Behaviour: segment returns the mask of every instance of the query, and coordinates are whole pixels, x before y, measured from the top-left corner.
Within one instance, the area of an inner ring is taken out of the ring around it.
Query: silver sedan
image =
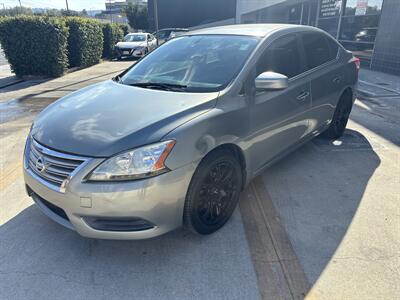
[[[87,87],[63,98],[46,108],[35,120],[27,140],[24,158],[24,174],[27,192],[48,217],[86,237],[113,239],[141,239],[160,235],[184,225],[195,233],[209,234],[219,229],[228,221],[238,202],[240,192],[250,181],[267,167],[302,144],[321,134],[332,139],[340,137],[344,132],[353,103],[358,74],[359,61],[325,32],[312,27],[276,24],[254,24],[209,28],[187,33],[166,43],[152,52],[132,67],[113,79]]]

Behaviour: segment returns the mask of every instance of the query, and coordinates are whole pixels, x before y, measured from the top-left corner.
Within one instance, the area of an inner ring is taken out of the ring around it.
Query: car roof
[[[134,31],[133,33],[129,33],[126,35],[146,35],[150,33],[139,32],[135,33]]]
[[[162,31],[172,31],[177,30],[188,31],[188,29],[186,28],[162,28],[164,29],[160,29],[159,32]]]
[[[296,28],[297,29],[302,28],[312,30],[313,27],[300,25],[286,24],[236,24],[238,25],[233,25],[213,27],[200,29],[188,32],[188,35],[218,34],[227,35],[244,35],[262,37],[269,35],[271,32],[284,29]]]

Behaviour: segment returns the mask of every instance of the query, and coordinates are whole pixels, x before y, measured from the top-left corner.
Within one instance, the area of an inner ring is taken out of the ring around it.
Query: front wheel
[[[198,167],[194,174],[188,190],[184,211],[184,225],[190,230],[196,233],[203,234],[210,234],[221,228],[228,220],[231,216],[238,203],[242,184],[242,173],[240,165],[235,157],[229,151],[223,150],[216,150],[205,157]]]
[[[352,98],[350,93],[345,93],[340,98],[335,111],[330,125],[326,131],[322,133],[322,136],[329,139],[336,139],[342,136],[345,130],[351,112],[352,106]]]

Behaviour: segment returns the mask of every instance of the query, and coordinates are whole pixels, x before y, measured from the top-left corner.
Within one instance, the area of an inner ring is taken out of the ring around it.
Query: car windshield
[[[226,35],[196,35],[180,37],[170,41],[151,53],[138,63],[121,78],[120,82],[129,85],[135,85],[145,87],[157,87],[173,86],[181,91],[192,92],[209,92],[218,91],[226,87],[240,71],[244,63],[259,41],[257,37]]]
[[[169,37],[169,36],[171,32],[172,31],[159,31],[158,35],[160,39],[163,39]],[[153,34],[156,35],[156,34],[157,33]]]
[[[128,35],[124,37],[124,41],[127,42],[133,42],[144,41],[146,40],[145,35]]]

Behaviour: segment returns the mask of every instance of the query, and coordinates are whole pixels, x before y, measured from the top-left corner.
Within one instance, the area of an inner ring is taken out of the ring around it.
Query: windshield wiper
[[[160,89],[164,90],[173,91],[185,90],[187,87],[186,85],[174,84],[169,83],[153,82],[136,82],[128,85],[146,88]]]

